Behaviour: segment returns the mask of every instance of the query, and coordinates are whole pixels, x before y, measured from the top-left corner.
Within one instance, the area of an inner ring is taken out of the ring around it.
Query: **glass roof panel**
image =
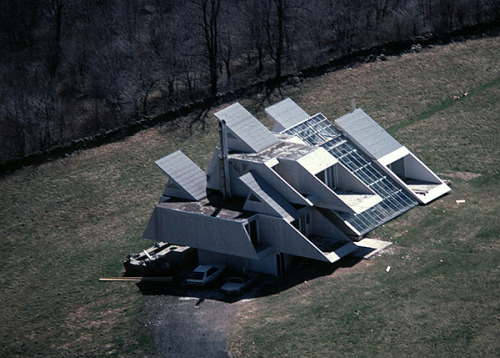
[[[340,133],[326,117],[320,113],[288,129],[281,132],[281,133],[291,135],[296,135],[308,144],[313,146],[322,144],[334,138],[338,137]]]
[[[363,235],[404,212],[417,205],[416,201],[403,191],[397,183],[374,164],[368,156],[354,146],[347,137],[337,130],[331,122],[323,114],[318,114],[286,130],[281,133],[297,136],[312,146],[318,145],[324,148],[383,199],[379,204],[359,214],[350,214],[342,212],[336,212],[343,220],[348,222]]]

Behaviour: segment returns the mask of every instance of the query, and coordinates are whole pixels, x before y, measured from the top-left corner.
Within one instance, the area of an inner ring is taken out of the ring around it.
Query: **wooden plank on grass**
[[[173,277],[102,277],[104,278],[99,278],[99,281],[103,281],[124,282],[138,282],[142,281],[157,282],[169,282],[173,281]]]

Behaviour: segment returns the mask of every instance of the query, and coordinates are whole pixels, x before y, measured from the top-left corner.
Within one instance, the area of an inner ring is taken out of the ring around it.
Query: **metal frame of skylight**
[[[381,225],[417,205],[417,201],[412,198],[379,168],[363,153],[358,150],[323,114],[319,113],[280,133],[299,136],[303,141],[312,146],[318,145],[324,148],[344,165],[355,175],[378,194],[384,200],[361,214],[350,214],[337,211],[337,215],[347,222],[362,235]]]

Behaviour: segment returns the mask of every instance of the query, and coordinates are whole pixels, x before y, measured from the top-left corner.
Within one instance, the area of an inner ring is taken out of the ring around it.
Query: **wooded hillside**
[[[277,78],[310,65],[324,62],[360,49],[430,33],[444,34],[459,29],[500,19],[500,3],[495,0],[271,0],[195,0],[191,1],[131,0],[17,0],[0,2],[0,163],[58,146],[83,136],[108,130],[137,119],[158,114],[188,101],[240,87],[252,82],[268,78]]]

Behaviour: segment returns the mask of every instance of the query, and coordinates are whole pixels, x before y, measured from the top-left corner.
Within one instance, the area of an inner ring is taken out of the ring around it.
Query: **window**
[[[316,174],[317,178],[321,180],[326,185],[333,190],[335,190],[337,186],[337,169],[335,165],[332,166]]]
[[[256,202],[260,202],[259,198],[257,197],[252,193],[250,193],[248,200]]]
[[[242,175],[246,173],[248,169],[248,164],[238,161],[230,161],[231,166],[236,170],[239,175]]]
[[[311,217],[310,212],[306,214],[301,216],[296,220],[295,219],[292,223],[293,226],[305,236],[309,235],[308,234],[308,226],[311,222]]]
[[[389,169],[392,171],[401,178],[404,178],[405,176],[405,169],[404,158],[400,158],[400,159],[388,165]]]
[[[276,254],[276,268],[277,276],[281,278],[283,275],[285,271],[285,265],[284,254],[280,253]]]
[[[258,238],[257,221],[255,220],[251,220],[247,225],[246,223],[245,228],[247,232],[250,237],[252,243],[255,247],[257,245],[259,241]]]

